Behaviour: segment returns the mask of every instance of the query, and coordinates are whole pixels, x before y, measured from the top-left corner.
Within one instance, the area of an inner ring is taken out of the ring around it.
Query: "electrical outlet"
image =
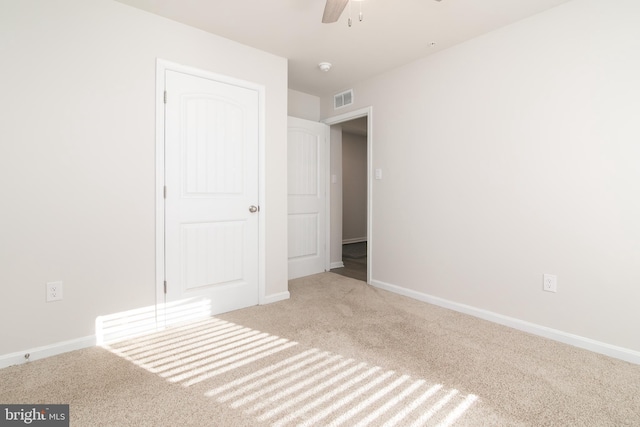
[[[543,277],[543,290],[549,292],[557,292],[557,276],[550,274],[544,274]]]
[[[63,285],[62,281],[57,281],[55,282],[48,282],[46,285],[46,301],[48,302],[55,301],[63,299]]]

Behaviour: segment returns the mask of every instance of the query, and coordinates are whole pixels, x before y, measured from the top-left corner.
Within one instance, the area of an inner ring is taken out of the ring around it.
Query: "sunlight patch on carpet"
[[[370,425],[399,426],[421,426],[430,425],[446,427],[453,425],[477,403],[478,395],[462,393],[458,390],[383,368],[316,348],[309,349],[293,341],[212,317],[205,320],[173,327],[160,332],[103,345],[108,350],[169,381],[187,387],[199,385],[205,388],[204,395],[229,408],[254,417],[256,421],[277,427],[292,426],[355,426],[362,427]]]

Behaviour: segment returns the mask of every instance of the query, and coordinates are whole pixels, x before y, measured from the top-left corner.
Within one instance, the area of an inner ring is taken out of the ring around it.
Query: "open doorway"
[[[341,123],[342,133],[342,255],[343,267],[333,270],[336,273],[362,281],[367,281],[367,116]]]
[[[372,267],[371,214],[371,138],[371,107],[325,120],[325,124],[330,124],[331,148],[331,271],[346,276],[370,283]]]

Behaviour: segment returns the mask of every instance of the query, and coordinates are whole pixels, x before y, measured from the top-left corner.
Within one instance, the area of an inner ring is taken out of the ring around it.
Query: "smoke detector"
[[[324,72],[328,72],[331,69],[332,65],[331,63],[327,62],[320,62],[318,65],[319,69]]]

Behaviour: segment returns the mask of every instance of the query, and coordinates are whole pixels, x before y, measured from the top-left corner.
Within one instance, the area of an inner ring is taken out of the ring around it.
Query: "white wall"
[[[342,238],[343,242],[365,241],[367,237],[367,137],[342,131],[342,166],[343,172],[342,199],[342,225],[343,229]]]
[[[576,0],[354,86],[357,108],[374,106],[374,168],[383,168],[383,179],[373,181],[373,281],[506,316],[636,352],[640,351],[640,183],[640,78],[640,2],[629,0],[614,1]],[[542,273],[558,274],[558,293],[542,291]],[[322,117],[332,117],[331,98],[322,98]]]
[[[0,355],[93,335],[95,317],[155,304],[155,200],[155,72],[156,57],[265,85],[266,89],[266,293],[273,296],[287,291],[286,218],[286,165],[287,65],[286,60],[108,0],[4,0],[0,17],[0,51],[2,55],[0,150],[0,181],[2,201],[0,212],[0,268],[3,293],[0,299],[0,323],[3,329],[0,344]],[[45,282],[63,280],[64,301],[45,304]]]
[[[289,89],[288,92],[288,115],[294,117],[300,118],[313,121],[320,121],[320,97]]]

